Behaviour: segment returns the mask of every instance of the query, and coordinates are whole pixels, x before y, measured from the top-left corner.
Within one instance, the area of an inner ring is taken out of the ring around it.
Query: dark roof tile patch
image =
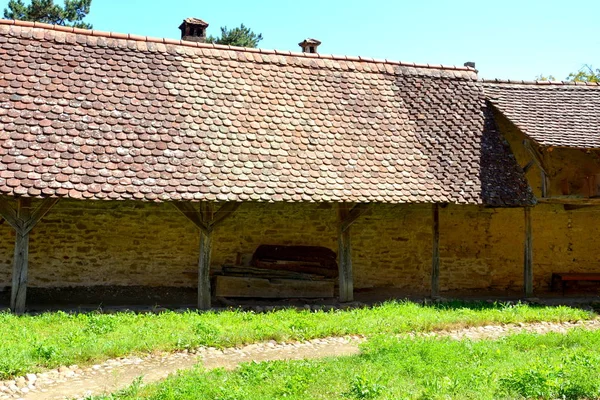
[[[543,146],[582,148],[600,148],[600,87],[599,83],[540,82],[483,81],[486,97],[503,115],[509,119],[526,135]]]
[[[0,193],[19,196],[65,196],[73,198],[162,201],[182,200],[430,203],[441,202],[511,206],[530,204],[534,200],[513,158],[506,152],[499,134],[489,127],[482,88],[472,70],[434,68],[326,57],[316,58],[264,50],[174,44],[105,36],[0,24]],[[494,173],[487,173],[492,159]]]

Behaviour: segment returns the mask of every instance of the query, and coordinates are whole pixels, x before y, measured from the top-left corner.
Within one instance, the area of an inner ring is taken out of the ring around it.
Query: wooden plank
[[[524,293],[525,297],[531,297],[533,294],[533,250],[532,243],[533,239],[532,234],[531,207],[524,207],[525,227],[524,256]]]
[[[432,262],[431,285],[431,297],[434,298],[439,297],[439,282],[440,264],[439,241],[439,208],[438,204],[433,204],[432,210],[433,210],[432,234],[433,236],[432,243],[433,247],[432,252]]]
[[[214,215],[212,222],[212,227],[217,226],[221,222],[232,214],[238,209],[241,204],[240,202],[230,202],[224,204]]]
[[[373,204],[367,203],[362,203],[356,205],[350,209],[345,218],[342,222],[341,231],[345,231],[361,216],[368,212],[371,208]]]
[[[264,261],[256,261],[253,266],[268,270],[288,271],[309,274],[321,275],[328,278],[338,278],[339,274],[339,270],[325,268],[318,265],[312,265],[308,263],[296,262],[286,262],[276,261],[272,262]]]
[[[561,280],[578,281],[600,281],[600,273],[553,273],[553,279],[558,278]]]
[[[201,213],[190,203],[186,202],[172,202],[173,206],[179,211],[203,232],[208,233],[210,230],[209,226],[205,223],[202,219]]]
[[[59,200],[58,198],[45,198],[42,202],[31,214],[29,220],[23,220],[22,234],[28,234],[35,226],[50,210]]]
[[[229,276],[260,277],[264,278],[285,279],[310,280],[322,280],[326,278],[322,275],[312,274],[283,270],[272,270],[252,267],[231,265],[224,265],[222,268],[223,275]]]
[[[211,308],[210,270],[210,266],[212,249],[212,228],[204,232],[201,228],[200,233],[200,251],[198,269],[198,308],[203,310]],[[212,225],[213,211],[213,204],[207,202],[200,205],[200,214],[203,224],[210,227]]]
[[[339,217],[340,223],[338,235],[338,257],[339,279],[339,298],[340,302],[348,302],[353,301],[353,277],[351,253],[351,245],[350,226],[343,230],[343,223],[347,220],[350,209],[348,204],[341,203],[339,206]]]
[[[10,306],[12,311],[17,314],[24,314],[26,305],[26,296],[28,276],[28,263],[29,241],[29,230],[25,233],[19,228],[16,233],[16,238],[13,262],[13,272],[11,292],[11,299]],[[30,219],[30,214],[31,198],[18,198],[17,203],[16,217],[20,220],[27,221]]]
[[[334,282],[328,281],[311,281],[280,279],[269,279],[242,277],[217,276],[215,280],[216,286],[215,291],[216,297],[242,297],[265,298],[330,298],[334,296]]]

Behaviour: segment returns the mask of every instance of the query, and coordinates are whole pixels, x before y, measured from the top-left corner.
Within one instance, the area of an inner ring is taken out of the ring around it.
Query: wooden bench
[[[600,273],[553,273],[551,280],[551,290],[553,290],[559,282],[561,283],[562,293],[565,295],[566,283],[572,281],[600,281]]]

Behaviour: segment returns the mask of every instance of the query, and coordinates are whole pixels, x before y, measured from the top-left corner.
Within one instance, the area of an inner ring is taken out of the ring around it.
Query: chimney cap
[[[315,45],[317,46],[321,44],[321,41],[318,40],[313,38],[308,38],[298,44],[299,46],[304,47],[307,45]]]
[[[207,28],[209,25],[208,23],[200,19],[191,17],[183,20],[182,24],[180,25],[179,29],[183,29],[182,28],[185,24],[196,25]]]

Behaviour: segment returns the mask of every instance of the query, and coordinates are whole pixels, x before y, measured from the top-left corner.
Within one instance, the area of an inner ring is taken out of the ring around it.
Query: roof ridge
[[[140,42],[161,43],[167,45],[173,45],[198,48],[206,48],[237,51],[298,57],[326,59],[332,60],[362,62],[381,64],[386,64],[409,67],[442,70],[448,70],[467,71],[477,73],[476,69],[471,67],[436,64],[423,64],[365,57],[314,53],[307,53],[277,50],[242,47],[185,41],[175,39],[151,37],[141,35],[91,30],[29,21],[0,19],[0,25],[12,25],[21,27],[51,30],[62,32],[79,34],[89,36],[129,40]]]
[[[499,79],[481,79],[480,81],[485,84],[486,83],[512,84],[525,85],[552,86],[581,86],[596,87],[600,87],[600,82],[584,82],[562,81],[551,81],[529,80],[521,80]]]

